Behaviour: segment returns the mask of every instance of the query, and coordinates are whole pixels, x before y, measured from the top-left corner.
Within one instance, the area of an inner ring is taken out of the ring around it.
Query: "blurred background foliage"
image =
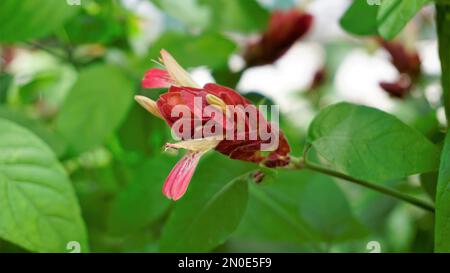
[[[372,106],[390,112],[437,144],[442,143],[445,118],[440,102],[439,67],[432,7],[422,10],[397,37],[398,44],[419,53],[422,65],[421,76],[398,96],[380,87],[379,82],[395,82],[399,75],[388,51],[374,37],[362,38],[345,33],[338,22],[352,1],[239,0],[80,0],[80,6],[71,0],[20,1],[2,0],[0,4],[0,40],[2,60],[0,78],[0,158],[13,147],[23,145],[28,156],[19,169],[0,166],[23,186],[9,186],[0,180],[0,252],[45,251],[67,252],[66,242],[80,241],[84,252],[171,252],[178,251],[265,252],[367,252],[366,246],[369,241],[380,241],[383,252],[433,252],[433,215],[378,193],[311,172],[269,171],[262,183],[246,182],[246,173],[259,167],[254,165],[230,160],[216,153],[209,154],[202,160],[185,197],[175,204],[161,194],[162,183],[180,155],[163,153],[162,146],[171,139],[169,128],[160,120],[153,118],[133,101],[133,95],[140,94],[156,99],[162,91],[141,89],[140,82],[146,70],[155,66],[161,48],[167,49],[201,83],[212,81],[235,88],[257,104],[280,104],[282,113],[281,125],[291,144],[294,155],[301,155],[309,123],[319,110],[340,100]],[[287,53],[273,63],[257,67],[246,67],[244,57],[245,48],[267,29],[271,12],[279,10],[298,9],[312,14],[314,21],[311,30],[291,47]],[[424,199],[433,199],[437,177],[435,172],[384,183]],[[342,26],[350,25],[357,35],[371,34],[370,23],[353,22],[350,16],[342,19]],[[360,20],[372,17],[361,15]]]

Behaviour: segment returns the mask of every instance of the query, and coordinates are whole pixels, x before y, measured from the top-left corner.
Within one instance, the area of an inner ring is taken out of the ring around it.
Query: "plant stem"
[[[334,177],[339,178],[352,183],[377,191],[381,193],[404,201],[426,210],[434,213],[435,209],[433,205],[428,203],[424,201],[403,193],[389,187],[384,186],[348,176],[344,174],[328,169],[318,165],[310,163],[303,159],[293,159],[291,168],[299,170],[302,169],[307,169]]]
[[[436,18],[437,31],[439,44],[439,52],[441,64],[442,73],[441,77],[443,92],[443,102],[445,109],[447,119],[447,123],[450,123],[450,4],[445,4],[442,0],[442,4],[436,4],[437,15]]]
[[[25,42],[24,44],[32,47],[38,49],[42,50],[58,58],[64,62],[67,62],[71,64],[75,67],[75,69],[79,70],[79,68],[80,64],[74,59],[72,49],[68,47],[64,48],[65,54],[64,53],[62,54],[47,47],[38,43],[32,42]]]
[[[42,50],[64,61],[66,61],[68,60],[66,56],[58,52],[54,51],[51,49],[38,43],[30,42],[25,42],[23,43],[34,48]]]

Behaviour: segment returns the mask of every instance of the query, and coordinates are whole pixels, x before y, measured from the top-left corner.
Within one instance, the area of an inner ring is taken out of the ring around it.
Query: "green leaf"
[[[1,72],[0,73],[0,104],[1,104],[5,103],[8,95],[8,90],[11,83],[13,79],[13,76],[9,74]]]
[[[364,188],[359,189],[352,187],[352,191],[351,206],[358,220],[368,229],[373,232],[384,232],[386,218],[388,217],[399,201],[388,196],[380,194],[374,191],[369,191]],[[399,181],[387,181],[382,184],[388,187],[394,187],[399,185]]]
[[[136,178],[121,191],[112,205],[111,214],[109,218],[109,222],[110,230],[116,234],[127,234],[137,230],[145,226],[158,218],[168,209],[170,202],[162,193],[162,187],[166,177],[175,164],[175,158],[161,155],[148,160],[138,169]]]
[[[78,7],[68,5],[66,1],[56,0],[37,1],[33,0],[23,0],[19,1],[13,0],[2,0],[0,3],[0,41],[5,42],[14,42],[43,37],[56,30],[63,25],[64,22],[78,11]]]
[[[74,20],[72,20],[67,23],[66,30],[68,36],[71,42],[79,44],[88,43],[97,43],[106,44],[110,42],[121,35],[126,36],[121,32],[123,32],[122,25],[117,22],[112,20],[112,18],[96,17],[83,14],[74,18]]]
[[[383,0],[378,13],[378,31],[384,38],[389,40],[395,38],[413,17],[420,11],[422,7],[432,2],[432,0]]]
[[[268,11],[263,8],[254,0],[186,0],[182,1],[172,0],[152,0],[158,7],[172,17],[180,21],[186,26],[195,30],[233,31],[246,33],[258,31],[265,26],[269,16]]]
[[[441,161],[440,166],[435,205],[436,209],[435,218],[435,252],[450,252],[450,133],[447,133],[445,144],[441,157]]]
[[[164,11],[171,16],[179,20],[186,25],[192,28],[197,28],[202,29],[206,28],[209,24],[211,19],[211,11],[206,5],[200,4],[198,0],[186,0],[182,1],[174,0],[152,0],[160,9]]]
[[[278,174],[275,181],[266,178],[262,183],[257,185],[251,184],[250,189],[250,196],[247,210],[243,219],[236,233],[236,237],[240,239],[260,240],[278,243],[292,243],[302,245],[314,241],[320,241],[319,237],[309,226],[305,220],[300,215],[299,211],[300,193],[303,189],[305,181],[310,178],[303,172],[284,172]]]
[[[246,213],[236,233],[236,237],[240,239],[263,241],[278,243],[289,243],[304,246],[314,246],[311,250],[318,251],[316,242],[342,241],[359,238],[365,234],[364,228],[353,216],[346,198],[344,194],[331,178],[326,176],[307,171],[295,172],[280,171],[276,177],[272,180],[266,178],[261,184],[251,185],[249,203]]]
[[[320,234],[325,242],[345,241],[364,237],[366,233],[365,229],[359,221],[354,216],[346,197],[340,188],[329,177],[316,175],[313,179],[307,180],[303,189],[299,196],[300,204],[300,214],[313,229]]]
[[[310,126],[308,134],[308,141],[313,151],[317,153],[330,168],[359,179],[377,182],[402,178],[413,174],[429,172],[437,169],[439,164],[439,149],[416,130],[403,123],[395,117],[382,111],[364,106],[359,106],[346,103],[340,103],[323,109],[316,117]]]
[[[77,81],[65,101],[57,120],[57,128],[62,135],[66,138],[71,146],[72,152],[79,153],[93,148],[102,144],[105,139],[116,130],[127,113],[129,107],[133,100],[133,84],[126,78],[120,70],[114,67],[106,65],[97,65],[82,70]]]
[[[121,42],[125,42],[127,38],[127,34],[125,30],[128,24],[123,24],[128,14],[126,12],[119,4],[113,1],[96,1],[89,3],[82,3],[82,8],[78,14],[66,22],[64,26],[65,31],[58,36],[63,40],[69,41],[72,45],[76,44],[91,43],[111,44],[114,43],[113,47],[118,47],[122,46]]]
[[[253,0],[248,0],[244,1],[238,0],[200,0],[200,2],[209,5],[212,11],[212,15],[210,25],[211,29],[226,31],[233,31],[247,33],[261,31],[267,24],[269,17],[268,11],[261,7],[257,1]]]
[[[53,131],[44,124],[39,120],[30,118],[21,112],[11,109],[5,106],[0,106],[0,118],[8,120],[13,122],[26,128],[32,132],[46,143],[53,151],[58,158],[65,152],[66,148],[66,144],[63,140],[60,135]]]
[[[210,68],[220,67],[227,63],[229,57],[237,47],[232,41],[217,33],[210,33],[199,36],[192,36],[185,34],[169,32],[163,36],[153,45],[148,57],[145,60],[145,67],[148,67],[150,63],[149,60],[153,59],[157,60],[159,58],[161,49],[165,49],[170,52],[183,67],[188,67],[207,66]]]
[[[70,182],[63,168],[47,145],[26,129],[4,119],[0,119],[0,237],[1,237],[31,251],[42,252],[65,252],[67,243],[71,241],[78,241],[81,245],[82,251],[87,251],[88,247],[84,224],[82,220],[78,203]]]
[[[242,175],[249,171],[253,165],[244,162],[234,161],[222,155],[212,154],[207,158],[203,158],[201,164],[198,168],[186,195],[176,203],[163,232],[160,244],[160,250],[164,252],[207,252],[225,242],[237,227],[243,215],[247,205],[248,193],[247,179]]]
[[[156,118],[138,104],[136,102],[131,108],[126,118],[118,130],[118,136],[120,141],[120,145],[126,153],[134,158],[144,158],[148,155],[155,153],[160,153],[161,149],[171,136],[170,132],[170,128],[163,120]],[[151,92],[155,92],[155,90],[151,90]]]
[[[378,31],[377,14],[378,14],[379,6],[377,5],[369,5],[367,0],[354,0],[351,6],[347,10],[343,16],[340,21],[341,26],[348,32],[357,35],[377,35]]]
[[[425,173],[420,175],[420,181],[421,185],[424,190],[433,201],[435,201],[437,187],[438,177],[438,172],[432,172],[430,173]]]

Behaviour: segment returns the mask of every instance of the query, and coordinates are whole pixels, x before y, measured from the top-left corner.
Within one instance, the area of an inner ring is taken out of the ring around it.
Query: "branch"
[[[445,109],[448,124],[450,121],[450,49],[450,1],[445,2],[449,4],[444,4],[444,0],[441,4],[436,4],[437,14],[436,19],[438,39],[439,41],[439,52],[441,64],[442,73],[441,78],[443,90],[443,102]]]
[[[370,182],[355,178],[349,176],[323,167],[319,165],[307,162],[306,157],[307,153],[310,148],[310,146],[305,149],[304,154],[302,158],[292,158],[291,164],[288,168],[295,170],[309,169],[310,170],[330,176],[334,177],[374,190],[381,193],[401,200],[426,210],[430,212],[434,213],[435,209],[433,205],[429,203],[398,191],[389,187],[384,186],[379,184],[375,184]]]

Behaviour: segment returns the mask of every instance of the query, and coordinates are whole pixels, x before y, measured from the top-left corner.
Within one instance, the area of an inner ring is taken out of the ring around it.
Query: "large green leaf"
[[[441,161],[436,195],[436,204],[435,227],[435,252],[450,252],[450,133],[447,133],[445,144],[441,157]]]
[[[260,185],[255,185],[251,184],[248,208],[236,233],[236,237],[240,240],[245,240],[264,241],[276,243],[288,243],[302,245],[308,245],[312,242],[319,241],[319,236],[312,230],[304,219],[299,214],[299,191],[301,191],[304,185],[299,181],[294,187],[292,184],[295,180],[282,176],[289,179],[281,179],[276,183],[272,183],[265,181]],[[299,177],[293,173],[291,176]]]
[[[268,18],[268,12],[259,5],[257,1],[253,0],[186,0],[182,1],[172,0],[151,0],[160,8],[170,16],[180,21],[186,26],[195,30],[210,30],[248,32],[258,31],[265,26]]]
[[[351,201],[351,206],[358,220],[368,229],[373,232],[380,232],[384,231],[386,218],[388,217],[399,201],[389,196],[381,194],[379,192],[367,190],[363,187],[359,188],[353,187],[350,183],[345,186],[352,190]],[[381,184],[388,187],[398,187],[401,181],[387,181]]]
[[[137,103],[133,104],[127,116],[118,130],[118,137],[122,148],[133,160],[145,157],[150,154],[160,153],[161,149],[167,141],[167,139],[171,138],[170,128],[163,120],[156,118]],[[157,95],[153,89],[149,91]]]
[[[63,25],[64,21],[69,18],[77,12],[78,7],[68,5],[66,1],[58,0],[47,0],[43,1],[29,0],[23,0],[19,1],[15,0],[2,0],[0,3],[0,41],[5,42],[13,42],[20,41],[42,37],[56,30]]]
[[[345,241],[360,238],[366,235],[365,229],[354,216],[346,197],[340,188],[328,177],[318,175],[306,181],[305,185],[299,196],[300,205],[300,214],[313,229],[320,234],[323,241],[328,242]]]
[[[403,123],[395,117],[376,109],[344,103],[339,103],[323,109],[316,117],[310,126],[308,134],[308,142],[317,154],[330,168],[357,178],[377,182],[401,178],[414,174],[428,172],[436,170],[439,164],[439,149],[416,130]]]
[[[340,22],[341,25],[347,32],[358,35],[374,35],[378,34],[377,13],[378,15],[379,5],[369,5],[367,0],[354,0],[352,4],[348,9],[341,19]]]
[[[244,1],[238,0],[200,0],[200,2],[209,5],[212,11],[212,15],[210,25],[211,29],[219,29],[223,31],[252,32],[261,31],[267,24],[269,16],[268,11],[261,7],[257,1],[253,0],[248,0]]]
[[[36,119],[31,118],[20,112],[11,108],[4,106],[0,106],[0,118],[12,121],[13,122],[26,128],[32,132],[45,142],[53,151],[58,157],[62,155],[66,148],[66,144],[61,137],[55,132],[54,132],[43,123]]]
[[[164,229],[160,244],[160,250],[164,252],[202,252],[209,251],[221,244],[229,237],[239,224],[247,205],[248,193],[247,179],[243,175],[253,166],[246,163],[232,160],[222,155],[212,154],[204,158],[196,172],[186,195],[177,202]]]
[[[82,70],[77,81],[65,101],[57,120],[57,128],[68,141],[71,146],[73,152],[82,152],[100,145],[108,136],[116,130],[127,113],[129,107],[133,100],[133,84],[123,74],[120,70],[114,67],[106,65],[98,65]]]
[[[1,237],[31,251],[44,252],[65,252],[67,244],[71,241],[79,242],[83,251],[88,251],[87,241],[84,224],[80,214],[78,203],[70,182],[64,170],[48,146],[26,129],[4,119],[0,119],[0,237]]]
[[[186,0],[182,1],[174,0],[152,0],[158,7],[174,18],[180,21],[189,27],[193,28],[202,29],[206,28],[209,24],[211,19],[211,12],[208,6],[200,4],[198,0]]]
[[[185,34],[168,32],[163,36],[153,45],[148,57],[149,58],[145,58],[145,67],[149,66],[149,60],[153,59],[157,60],[160,54],[160,49],[165,49],[171,53],[182,66],[186,67],[207,66],[210,68],[220,67],[227,64],[229,56],[232,54],[236,47],[232,41],[217,33],[210,33],[199,36],[192,36]]]
[[[365,235],[365,231],[361,224],[355,219],[345,196],[341,190],[332,179],[326,176],[307,171],[291,172],[280,171],[273,179],[268,178],[260,184],[256,185],[252,184],[250,188],[250,197],[247,210],[235,237],[242,239],[249,239],[279,243],[290,243],[303,246],[316,247],[309,250],[318,251],[316,242],[330,242],[343,241],[358,238]]]
[[[393,39],[407,24],[420,10],[424,6],[432,2],[432,0],[383,0],[380,7],[377,18],[378,18],[378,29],[380,34],[386,39]]]
[[[109,220],[110,229],[113,233],[120,234],[125,234],[130,233],[141,228],[155,220],[165,212],[170,204],[168,199],[162,193],[162,187],[166,177],[175,163],[174,157],[161,155],[153,158],[144,163],[138,170],[136,178],[121,191],[112,205],[111,214]]]
[[[128,36],[125,30],[129,25],[124,23],[124,21],[127,16],[127,11],[120,7],[120,3],[108,0],[101,0],[90,3],[86,2],[82,3],[83,8],[80,12],[65,23],[64,28],[65,32],[61,34],[60,38],[69,41],[72,45],[86,43],[100,43],[104,45],[114,43],[113,47],[119,47],[124,45]],[[93,8],[97,5],[97,8]]]
[[[114,20],[114,18],[106,16],[92,16],[85,14],[80,14],[68,22],[67,22],[65,27],[67,34],[71,42],[79,44],[86,43],[96,43],[107,44],[113,40],[121,36],[126,38],[123,28],[125,27],[119,22]]]

